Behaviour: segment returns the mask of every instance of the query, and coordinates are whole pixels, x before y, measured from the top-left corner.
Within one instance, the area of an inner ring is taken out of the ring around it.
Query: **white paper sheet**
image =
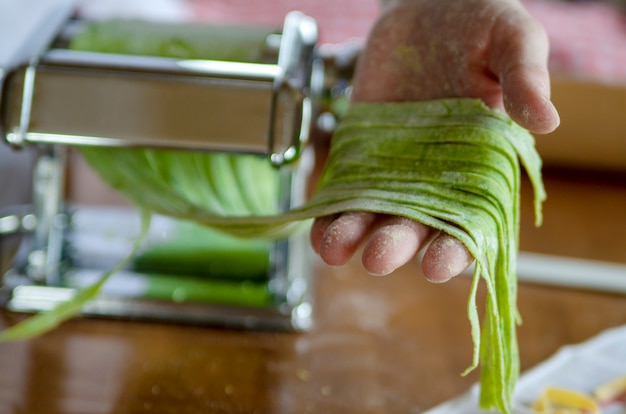
[[[514,414],[531,414],[534,412],[528,408],[538,397],[544,388],[549,386],[562,388],[590,395],[595,388],[614,379],[626,375],[626,326],[610,329],[587,341],[580,344],[565,346],[547,360],[523,374],[518,382],[514,398]],[[485,414],[490,412],[478,408],[478,385],[474,385],[467,393],[427,411],[425,414]],[[616,403],[601,407],[603,414],[626,414],[626,405]]]

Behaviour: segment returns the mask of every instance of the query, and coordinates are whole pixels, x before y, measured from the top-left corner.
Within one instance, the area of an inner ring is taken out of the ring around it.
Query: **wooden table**
[[[464,391],[477,379],[477,371],[463,378],[459,374],[469,365],[472,348],[465,311],[470,279],[463,276],[440,286],[424,281],[414,263],[387,277],[378,278],[366,275],[356,260],[339,269],[317,264],[316,327],[309,333],[253,332],[194,326],[78,318],[39,338],[25,342],[0,344],[0,413],[290,413],[419,413]],[[547,172],[546,181],[549,199],[545,206],[545,225],[540,229],[533,229],[528,186],[524,190],[521,243],[524,250],[626,262],[626,179],[604,177],[586,178]],[[561,346],[584,340],[606,329],[626,323],[626,297],[616,294],[520,283],[519,306],[525,323],[518,329],[523,370],[546,359]],[[13,323],[20,317],[3,311],[0,315],[0,327]]]

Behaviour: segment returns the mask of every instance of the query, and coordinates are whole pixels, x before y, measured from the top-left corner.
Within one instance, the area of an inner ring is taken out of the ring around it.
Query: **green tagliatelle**
[[[124,185],[124,171],[132,171],[138,163],[132,156],[127,164],[119,165],[119,149],[89,150],[86,156],[105,178],[137,204],[163,214],[193,220],[241,237],[285,237],[292,233],[294,223],[312,218],[353,210],[368,211],[405,216],[451,234],[465,244],[477,261],[468,309],[475,346],[474,360],[469,370],[481,363],[481,406],[507,412],[519,369],[516,333],[517,314],[515,261],[518,249],[520,162],[524,165],[535,189],[537,222],[541,221],[541,204],[545,197],[540,174],[541,161],[535,150],[533,137],[503,114],[486,108],[480,101],[460,99],[414,103],[354,104],[339,126],[334,138],[326,168],[317,191],[305,205],[281,215],[225,215],[192,201],[193,194],[172,190],[178,187],[177,181],[159,181],[158,186],[150,184],[154,171],[144,170],[145,182]],[[475,298],[479,279],[484,279],[488,293],[485,320],[481,336]],[[180,173],[181,178],[197,179]],[[136,152],[140,159],[146,152]]]
[[[535,150],[533,137],[503,114],[489,109],[477,100],[459,99],[414,103],[353,104],[334,136],[328,161],[318,189],[305,205],[281,215],[223,215],[191,200],[193,194],[172,190],[177,187],[176,181],[159,181],[158,186],[151,185],[153,172],[145,169],[140,176],[147,176],[146,182],[125,185],[123,171],[134,171],[137,160],[131,157],[129,164],[119,165],[119,149],[90,150],[87,158],[109,182],[117,182],[116,187],[139,205],[162,214],[193,220],[235,235],[245,237],[285,237],[292,233],[294,223],[313,218],[351,210],[367,211],[405,216],[443,231],[459,239],[477,260],[468,309],[475,349],[471,370],[481,363],[481,406],[508,412],[519,369],[516,330],[518,319],[516,303],[516,257],[518,252],[520,161],[524,165],[534,187],[537,223],[541,221],[541,204],[545,197],[541,176],[541,161]],[[476,304],[476,290],[480,279],[484,280],[488,294],[484,324],[481,335]]]
[[[304,205],[282,214],[274,213],[276,194],[267,194],[260,182],[275,180],[278,176],[267,160],[248,156],[113,148],[81,148],[81,153],[102,178],[132,201],[142,210],[197,222],[240,237],[281,238],[289,236],[298,225],[313,218],[348,211],[366,211],[404,216],[441,230],[459,239],[476,259],[475,273],[469,298],[468,311],[475,348],[473,361],[468,371],[481,364],[481,407],[508,412],[519,369],[516,330],[518,315],[516,303],[516,263],[519,229],[520,161],[534,186],[537,224],[541,221],[541,205],[545,197],[541,176],[541,160],[535,150],[533,137],[501,112],[489,109],[479,101],[467,98],[411,103],[361,103],[352,105],[336,131],[324,172],[316,192]],[[486,315],[481,329],[476,303],[477,286],[482,278],[487,288]],[[97,289],[76,299],[72,307],[78,311],[81,305],[97,295]],[[19,339],[8,330],[0,334],[0,339]],[[35,324],[29,335],[36,330],[36,317],[25,322]],[[67,311],[60,318],[72,317]]]

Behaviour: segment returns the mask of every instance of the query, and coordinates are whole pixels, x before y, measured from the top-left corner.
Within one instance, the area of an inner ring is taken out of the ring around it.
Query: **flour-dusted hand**
[[[353,101],[387,102],[412,101],[465,97],[482,99],[490,107],[506,111],[513,120],[534,133],[549,133],[559,125],[559,115],[550,100],[550,80],[547,66],[549,43],[543,27],[531,16],[517,0],[473,0],[453,1],[431,0],[398,0],[388,2],[371,31],[353,80]],[[343,265],[363,246],[362,262],[367,272],[378,275],[389,274],[409,261],[426,246],[422,259],[422,270],[427,279],[434,282],[444,282],[459,274],[472,263],[472,257],[461,243],[450,236],[405,218],[360,212],[350,212],[316,220],[311,231],[311,245],[324,261],[332,265]]]

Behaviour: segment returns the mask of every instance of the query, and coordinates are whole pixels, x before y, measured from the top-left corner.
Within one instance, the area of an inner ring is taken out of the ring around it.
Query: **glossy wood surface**
[[[357,260],[340,269],[316,264],[316,327],[308,333],[258,332],[120,320],[74,319],[48,334],[30,341],[0,344],[0,413],[13,413],[291,413],[419,413],[466,390],[477,378],[477,371],[463,378],[459,374],[469,365],[472,347],[465,311],[470,279],[463,276],[443,285],[430,284],[423,279],[414,263],[387,277],[378,278],[364,274]],[[524,190],[521,243],[523,250],[622,262],[626,262],[626,181],[617,177],[586,178],[569,174],[547,172],[546,181],[549,199],[545,206],[545,225],[539,229],[533,228],[528,187]],[[541,362],[563,345],[580,342],[606,329],[626,323],[626,296],[615,294],[520,283],[519,306],[525,323],[518,329],[523,370]],[[5,311],[0,313],[0,328],[12,324],[22,317]]]

